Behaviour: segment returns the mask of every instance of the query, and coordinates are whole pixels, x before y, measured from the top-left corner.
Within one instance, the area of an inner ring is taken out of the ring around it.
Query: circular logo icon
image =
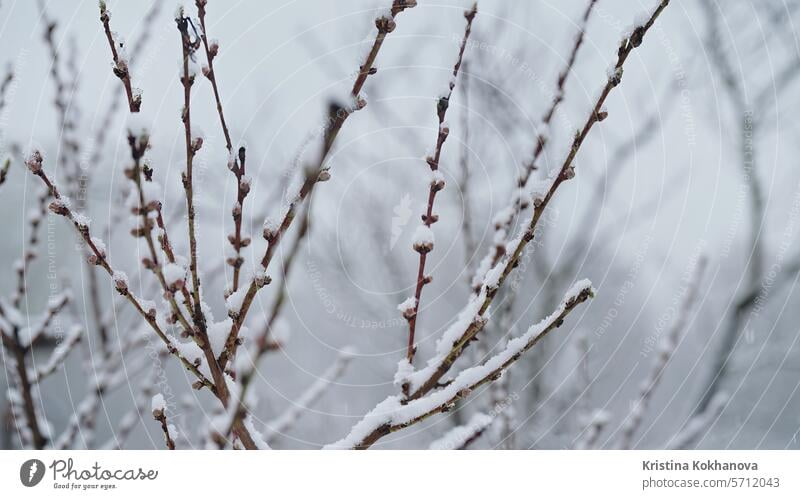
[[[27,487],[33,487],[40,483],[45,473],[45,466],[43,462],[37,459],[30,459],[23,463],[20,469],[20,479],[23,485]]]

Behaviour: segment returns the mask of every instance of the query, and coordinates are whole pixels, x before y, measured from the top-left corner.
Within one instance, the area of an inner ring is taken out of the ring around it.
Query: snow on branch
[[[416,348],[415,341],[416,326],[419,314],[419,306],[423,287],[432,281],[432,277],[425,274],[427,257],[434,247],[434,233],[431,226],[440,219],[438,215],[433,213],[437,193],[444,189],[445,183],[444,178],[439,168],[443,146],[450,133],[449,127],[445,121],[449,105],[463,59],[464,54],[472,29],[473,21],[477,13],[477,2],[472,8],[464,13],[466,23],[457,58],[453,68],[447,92],[439,98],[436,105],[438,121],[433,154],[427,157],[426,161],[431,179],[429,185],[426,208],[422,216],[422,224],[417,227],[413,237],[413,249],[419,254],[414,299],[412,303],[413,309],[402,311],[409,327],[406,357],[409,365],[413,365],[413,361]],[[403,387],[404,393],[408,394],[409,386],[405,383]]]
[[[495,419],[490,415],[481,413],[477,413],[472,416],[467,424],[453,428],[446,433],[440,438],[434,441],[430,444],[429,449],[434,450],[461,450],[465,449],[473,442],[479,438],[492,423]]]
[[[175,450],[175,443],[172,437],[176,432],[175,428],[172,424],[168,424],[166,412],[166,405],[164,397],[161,393],[158,393],[153,396],[151,404],[153,418],[161,424],[161,428],[165,438],[166,447],[170,450]]]
[[[462,371],[452,380],[436,391],[419,398],[408,400],[401,396],[390,396],[380,403],[352,428],[346,437],[325,447],[329,449],[353,448],[358,449],[368,448],[380,438],[386,435],[417,423],[432,415],[448,410],[457,400],[467,397],[472,391],[486,383],[499,379],[505,370],[548,333],[562,324],[567,315],[579,305],[593,296],[594,291],[589,280],[582,280],[571,287],[558,307],[552,314],[533,326],[524,334],[510,340],[502,351],[482,364]]]
[[[110,48],[114,65],[113,72],[122,82],[125,90],[129,105],[129,109],[131,113],[136,113],[140,111],[142,101],[141,98],[141,91],[132,86],[129,67],[129,59],[124,40],[117,34],[111,30],[110,23],[110,12],[107,8],[106,2],[102,0],[99,3],[100,17]]]
[[[548,144],[551,123],[565,95],[565,85],[576,61],[580,49],[583,44],[588,23],[597,0],[590,0],[581,18],[577,34],[570,52],[565,64],[558,76],[555,90],[550,104],[544,113],[541,119],[540,131],[536,138],[531,159],[525,164],[523,172],[518,181],[519,191],[513,196],[510,205],[500,211],[495,219],[494,252],[489,254],[479,266],[473,279],[474,292],[479,292],[481,280],[488,269],[496,265],[506,252],[505,244],[509,238],[512,223],[521,212],[529,207],[532,200],[537,198],[537,186],[531,182],[532,173],[538,168],[538,163]]]
[[[604,109],[605,102],[613,90],[621,83],[623,67],[629,56],[635,48],[640,46],[645,35],[668,4],[670,0],[662,0],[651,14],[644,22],[633,29],[630,35],[621,41],[617,53],[617,59],[606,76],[606,81],[586,119],[585,124],[576,132],[570,147],[559,169],[554,172],[543,195],[533,201],[534,208],[527,226],[521,227],[519,233],[505,245],[504,257],[494,266],[490,266],[492,259],[491,254],[484,259],[488,271],[478,287],[479,291],[472,298],[460,315],[456,325],[468,325],[462,330],[449,328],[440,341],[446,340],[446,343],[437,345],[437,356],[430,360],[425,370],[425,377],[417,389],[411,392],[409,398],[414,399],[420,398],[435,388],[460,356],[468,344],[473,341],[485,324],[485,317],[499,289],[511,273],[516,268],[525,248],[534,238],[539,221],[549,203],[562,183],[575,177],[574,161],[595,124],[604,120],[608,114]],[[440,346],[450,349],[446,354],[441,351]]]
[[[281,214],[278,219],[270,218],[270,222],[265,224],[263,235],[268,244],[260,261],[260,267],[266,270],[269,266],[281,241],[296,218],[299,209],[312,192],[317,183],[329,180],[331,175],[326,162],[341,129],[349,117],[366,106],[366,100],[361,96],[362,90],[369,76],[377,73],[375,61],[388,34],[396,29],[396,18],[398,14],[417,5],[416,0],[393,0],[390,8],[387,13],[379,15],[375,20],[377,33],[370,48],[362,62],[350,93],[352,101],[349,105],[331,101],[328,111],[328,117],[323,127],[324,133],[322,149],[317,159],[305,168],[304,177],[297,188],[290,191],[288,204],[281,207]],[[261,289],[254,279],[248,286],[239,314],[230,331],[228,343],[232,343],[236,340],[257,292]]]
[[[142,300],[136,297],[129,289],[127,277],[123,272],[114,269],[109,262],[104,252],[99,249],[96,243],[97,239],[92,237],[89,227],[78,223],[67,199],[62,197],[57,187],[48,177],[43,168],[43,157],[39,151],[34,151],[26,162],[29,170],[43,182],[48,189],[54,201],[50,204],[50,211],[67,219],[72,223],[78,234],[88,246],[93,258],[92,263],[103,268],[112,279],[117,291],[132,304],[136,311],[167,346],[172,354],[177,357],[186,368],[196,376],[201,384],[215,390],[214,384],[198,370],[194,363],[189,361],[177,350],[173,341],[164,331],[156,316],[142,306]]]

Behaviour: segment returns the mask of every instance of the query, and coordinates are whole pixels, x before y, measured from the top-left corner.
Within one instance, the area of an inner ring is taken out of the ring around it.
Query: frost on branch
[[[575,283],[566,293],[562,301],[555,311],[535,325],[531,326],[525,334],[509,340],[503,350],[480,365],[462,370],[456,377],[445,386],[417,399],[409,400],[400,395],[390,396],[365,415],[361,421],[354,426],[346,437],[325,447],[331,449],[360,448],[371,444],[370,438],[378,433],[404,428],[451,407],[456,401],[469,395],[471,391],[485,383],[499,378],[507,368],[529,349],[545,334],[561,325],[565,316],[578,304],[593,296],[594,291],[589,280],[582,280]]]
[[[480,413],[475,413],[465,425],[453,428],[441,437],[430,444],[429,449],[434,450],[455,450],[464,449],[483,434],[486,429],[491,425],[494,419],[491,415]]]

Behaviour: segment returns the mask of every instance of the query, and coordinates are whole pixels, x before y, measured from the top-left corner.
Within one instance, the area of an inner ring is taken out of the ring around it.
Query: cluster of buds
[[[138,160],[142,158],[149,147],[149,134],[146,130],[142,130],[139,134],[135,134],[133,131],[129,130],[127,139],[131,150],[132,157],[134,160]]]
[[[433,249],[433,243],[429,242],[416,242],[412,245],[414,250],[421,254],[425,254],[431,252]]]
[[[57,215],[63,216],[67,216],[70,214],[69,203],[63,198],[54,199],[49,205],[48,208],[51,212]]]
[[[271,283],[272,278],[265,273],[266,272],[260,271],[254,276],[253,281],[257,288],[262,288],[267,285]]]
[[[42,172],[43,158],[41,154],[38,150],[35,150],[26,158],[25,163],[27,167],[33,174],[37,175]]]
[[[239,268],[243,265],[244,261],[243,257],[236,255],[238,256],[234,256],[226,258],[226,263],[230,266],[234,268]]]
[[[404,318],[409,321],[415,317],[417,309],[417,303],[415,297],[410,297],[399,305],[398,308]]]
[[[263,227],[263,237],[267,242],[271,243],[277,236],[279,232],[280,228],[278,222],[273,219],[269,218],[265,220]]]
[[[130,234],[135,238],[139,238],[146,237],[152,230],[153,226],[153,222],[151,218],[146,218],[141,225],[136,226],[130,230]]]
[[[251,243],[251,237],[245,237],[241,238],[238,242],[234,234],[228,234],[228,240],[232,246],[236,249],[248,247]]]
[[[430,186],[432,191],[437,192],[443,190],[445,186],[445,180],[443,174],[438,170],[434,170],[431,174]]]
[[[145,317],[150,321],[155,321],[157,317],[157,312],[154,304],[152,303],[148,303],[145,308],[144,306],[143,308],[145,313]]]
[[[375,25],[379,32],[385,34],[393,32],[396,27],[396,23],[392,17],[382,16],[375,19]]]
[[[115,288],[121,295],[126,296],[128,295],[128,280],[126,275],[122,272],[117,271],[113,274],[112,278],[114,282]]]
[[[425,254],[433,250],[434,244],[434,237],[432,231],[428,225],[420,225],[415,232],[414,236],[413,249],[421,254]]]

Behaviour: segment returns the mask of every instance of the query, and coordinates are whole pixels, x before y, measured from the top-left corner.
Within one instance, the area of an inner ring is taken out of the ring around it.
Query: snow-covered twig
[[[143,265],[154,273],[160,284],[165,298],[169,304],[173,315],[183,327],[186,334],[194,338],[194,329],[185,316],[175,298],[175,294],[182,291],[184,298],[184,303],[188,310],[192,310],[192,301],[185,284],[185,270],[174,262],[174,255],[169,264],[162,266],[154,240],[153,235],[154,221],[149,217],[151,212],[160,213],[161,204],[158,200],[150,199],[149,192],[155,190],[152,180],[152,169],[147,165],[142,165],[142,159],[149,146],[149,136],[145,131],[137,136],[133,131],[129,131],[128,138],[133,165],[125,171],[126,176],[131,179],[135,187],[137,196],[131,208],[132,212],[138,213],[142,221],[141,225],[132,231],[134,237],[143,237],[146,241],[150,256],[143,259]],[[178,267],[182,270],[176,278],[170,270]],[[161,238],[167,238],[165,229]]]
[[[513,222],[519,214],[529,206],[528,196],[522,194],[528,184],[533,172],[537,169],[539,160],[544,152],[548,143],[552,120],[559,106],[564,99],[566,81],[571,72],[584,39],[588,22],[597,0],[589,0],[581,18],[577,34],[565,64],[558,76],[555,92],[549,106],[545,111],[541,119],[540,130],[535,140],[533,153],[531,158],[526,164],[517,186],[520,192],[514,197],[510,206],[500,211],[495,220],[494,254],[485,260],[474,277],[473,284],[475,293],[479,292],[481,279],[486,271],[497,264],[506,252],[506,243],[510,236],[509,231]]]
[[[166,447],[170,450],[175,450],[175,443],[170,434],[170,429],[174,427],[168,423],[166,413],[166,406],[164,398],[161,393],[158,393],[152,397],[152,403],[151,405],[153,418],[161,424],[161,428],[165,438]]]
[[[114,64],[113,73],[122,81],[126,94],[129,105],[129,109],[131,113],[136,113],[140,111],[142,101],[140,92],[132,87],[128,57],[127,56],[127,48],[122,40],[115,33],[111,31],[110,22],[110,12],[107,8],[105,1],[99,1],[100,17],[111,51]]]
[[[429,449],[434,450],[464,450],[472,443],[479,438],[492,423],[495,419],[490,415],[480,413],[476,413],[471,418],[467,424],[453,428],[446,433],[440,438],[430,444]]]
[[[287,206],[283,207],[279,221],[265,223],[263,235],[268,244],[260,263],[263,269],[268,269],[277,248],[295,218],[298,209],[309,196],[317,183],[329,180],[331,175],[325,164],[340,130],[350,115],[366,106],[366,102],[360,95],[368,76],[376,73],[375,62],[387,35],[396,29],[395,19],[399,13],[416,6],[416,0],[393,0],[391,8],[388,13],[375,18],[377,33],[370,49],[361,65],[350,93],[353,102],[349,106],[331,102],[325,127],[322,148],[317,159],[305,169],[305,176],[299,189],[292,196]],[[254,279],[248,287],[238,318],[234,321],[226,344],[234,343],[244,322],[250,307],[260,287]]]
[[[198,256],[193,181],[194,157],[203,145],[203,138],[192,136],[191,111],[191,89],[195,81],[194,55],[201,43],[191,18],[184,15],[183,9],[180,7],[175,20],[180,33],[182,52],[182,73],[181,80],[184,98],[181,118],[184,128],[186,167],[182,177],[186,201],[189,248],[189,271],[192,282],[191,290],[193,307],[192,316],[197,343],[202,352],[214,383],[214,392],[225,409],[231,404],[227,378],[218,361],[209,338],[207,321],[201,300],[202,293],[198,263]],[[238,435],[247,448],[254,449],[256,447],[246,429],[240,423],[236,429]]]
[[[426,210],[422,217],[422,225],[417,229],[413,249],[419,253],[419,257],[414,298],[411,308],[406,309],[403,314],[408,322],[409,330],[406,358],[409,365],[413,365],[414,354],[416,349],[415,340],[415,332],[419,313],[419,309],[422,290],[425,285],[431,282],[432,277],[425,274],[426,263],[428,255],[433,248],[433,233],[431,227],[439,218],[433,211],[437,193],[443,189],[445,185],[444,177],[439,169],[439,164],[443,146],[450,132],[448,125],[445,121],[451,97],[456,84],[464,53],[471,33],[473,21],[477,13],[477,3],[474,3],[471,9],[465,12],[466,25],[456,61],[454,65],[447,92],[437,100],[437,113],[438,123],[433,154],[425,159],[430,171],[430,176]],[[403,389],[407,393],[408,385],[404,384]]]
[[[233,268],[233,279],[231,291],[236,292],[239,287],[239,280],[243,259],[240,251],[251,243],[251,238],[242,234],[242,225],[244,202],[250,190],[250,178],[246,176],[245,164],[246,154],[246,148],[241,146],[235,152],[225,117],[219,90],[219,86],[214,67],[214,62],[219,50],[219,43],[213,40],[209,42],[206,24],[206,0],[195,0],[200,26],[200,37],[205,52],[207,65],[203,68],[202,72],[211,83],[216,105],[217,112],[225,140],[229,157],[228,162],[228,167],[235,176],[237,184],[237,199],[232,211],[232,216],[234,223],[234,232],[227,237],[235,252],[235,256],[227,259],[227,263]]]
[[[45,184],[54,200],[50,205],[50,210],[57,215],[67,218],[90,249],[93,264],[99,266],[104,269],[114,282],[116,290],[132,304],[134,308],[169,349],[171,353],[179,359],[183,365],[197,377],[201,384],[215,390],[216,388],[206,376],[202,374],[196,365],[185,358],[176,347],[173,339],[166,334],[159,323],[155,310],[145,310],[142,300],[130,292],[126,275],[114,269],[110,264],[106,256],[103,244],[97,239],[92,237],[87,220],[82,215],[73,213],[70,207],[68,199],[62,197],[57,187],[49,178],[43,170],[43,157],[39,151],[34,151],[26,162],[29,170]]]
[[[603,110],[605,102],[610,94],[621,82],[624,64],[635,48],[641,45],[644,37],[670,0],[662,0],[644,23],[636,27],[619,45],[616,61],[608,73],[606,82],[598,96],[583,127],[576,133],[569,150],[555,177],[551,178],[546,189],[533,200],[534,208],[527,226],[522,228],[521,232],[506,245],[505,256],[493,267],[482,278],[479,292],[471,298],[455,323],[444,333],[437,347],[437,354],[421,372],[416,388],[410,395],[411,400],[421,397],[436,387],[466,347],[484,327],[485,316],[499,289],[517,265],[523,251],[529,242],[533,240],[538,223],[550,201],[562,183],[573,178],[575,174],[574,160],[595,124],[606,118],[607,112]],[[489,262],[492,258],[491,251],[487,256]]]
[[[344,448],[364,449],[368,448],[384,436],[417,423],[435,414],[446,411],[457,401],[468,396],[471,392],[485,384],[499,379],[505,370],[551,331],[561,326],[567,315],[579,305],[594,295],[590,281],[584,280],[578,282],[566,293],[563,301],[553,313],[528,329],[526,333],[510,340],[502,351],[482,364],[462,371],[452,380],[443,384],[437,390],[411,400],[399,395],[390,396],[380,403],[352,428],[348,436],[326,447],[331,449]]]
[[[118,113],[122,92],[113,92],[110,100],[97,125],[91,148],[91,154],[88,164],[90,168],[100,164],[106,140],[114,118]],[[140,23],[141,30],[136,40],[132,43],[128,54],[129,58],[128,63],[129,68],[137,66],[141,56],[152,37],[152,30],[160,13],[162,5],[166,2],[154,1]],[[86,179],[87,189],[95,176],[89,175]],[[114,228],[113,223],[110,228]]]

